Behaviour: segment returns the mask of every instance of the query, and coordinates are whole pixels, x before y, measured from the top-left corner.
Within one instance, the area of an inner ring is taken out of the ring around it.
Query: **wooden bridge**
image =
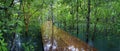
[[[44,23],[41,28],[42,35],[42,39],[44,48],[44,51],[98,51],[96,49],[91,47],[87,44],[81,40],[73,36],[72,36],[66,32],[59,28],[57,28],[57,27],[52,25],[52,21],[48,21]]]

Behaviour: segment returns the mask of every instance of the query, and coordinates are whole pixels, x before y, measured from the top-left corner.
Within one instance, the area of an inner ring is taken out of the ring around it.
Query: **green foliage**
[[[34,51],[34,46],[30,44],[29,46],[27,42],[27,44],[24,43],[22,44],[25,50],[23,51]]]
[[[7,42],[6,44],[2,35],[4,34],[0,33],[0,50],[4,51],[8,51],[7,46]]]

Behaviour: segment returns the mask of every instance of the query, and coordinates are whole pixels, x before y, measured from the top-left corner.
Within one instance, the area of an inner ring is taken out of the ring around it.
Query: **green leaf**
[[[4,34],[0,33],[0,38],[4,38],[1,36]]]
[[[22,21],[18,20],[18,24],[21,26],[25,25],[24,24]]]

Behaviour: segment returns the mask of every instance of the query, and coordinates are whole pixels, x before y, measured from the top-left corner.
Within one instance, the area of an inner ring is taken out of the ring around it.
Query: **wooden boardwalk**
[[[42,39],[44,47],[44,51],[98,51],[96,49],[91,47],[87,44],[81,40],[73,36],[72,36],[66,32],[59,28],[57,28],[57,27],[52,25],[52,21],[48,21],[44,23],[41,28],[42,35]]]

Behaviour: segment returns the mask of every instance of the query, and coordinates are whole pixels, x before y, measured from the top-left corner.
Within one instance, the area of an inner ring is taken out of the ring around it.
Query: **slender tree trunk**
[[[78,6],[79,8],[78,4],[78,0],[77,0],[76,7],[76,16],[77,20],[76,18],[77,26],[77,37],[79,33],[79,26],[78,28],[79,20],[78,16],[79,18],[78,14],[79,10],[78,12]]]
[[[112,20],[112,34],[114,34],[114,30],[115,24],[115,17],[113,15]]]
[[[66,17],[65,17],[63,22],[64,26],[64,30],[67,31],[67,26],[66,21]]]
[[[25,37],[28,37],[28,20],[27,15],[25,11],[25,7],[26,3],[24,2],[22,2],[22,7],[24,15],[24,19],[25,29]]]
[[[44,47],[43,43],[42,39],[43,41],[42,36],[42,34],[40,34],[40,41],[41,45],[40,48],[41,46],[40,51],[44,51]],[[40,19],[42,24],[43,20],[42,16],[41,15],[41,17]],[[43,2],[42,3],[42,7],[44,3],[44,0],[42,0]],[[41,13],[42,13],[42,12],[41,11]],[[41,33],[41,32],[40,31],[40,33]]]
[[[86,41],[88,44],[88,37],[89,39],[88,34],[90,34],[90,29],[89,31],[90,25],[90,0],[88,0],[88,11],[86,19],[87,19],[87,22],[86,27],[87,25],[86,30]]]
[[[108,32],[107,27],[108,29],[108,25],[106,25],[105,28],[105,35],[108,36],[107,34]],[[105,23],[107,24],[108,20],[107,16],[105,19]]]
[[[54,26],[53,28],[54,23],[53,10],[53,0],[51,0],[50,8],[51,10],[51,14],[52,26],[52,35],[51,40],[52,38],[51,42],[52,44],[50,49],[52,49],[49,51],[53,51],[54,39]]]
[[[72,16],[72,31],[73,31],[75,26],[74,25],[74,16]],[[73,13],[73,15],[74,15],[74,14]]]
[[[97,26],[96,28],[97,24],[97,23],[99,19],[100,18],[96,18],[96,20],[94,24],[94,31],[92,37],[92,41],[94,41],[96,32],[97,30],[96,31]]]
[[[70,13],[72,15],[71,24],[72,22],[71,31],[72,33],[74,29],[74,8],[72,4],[71,3],[71,8],[72,6]],[[73,32],[72,34],[74,34]]]

